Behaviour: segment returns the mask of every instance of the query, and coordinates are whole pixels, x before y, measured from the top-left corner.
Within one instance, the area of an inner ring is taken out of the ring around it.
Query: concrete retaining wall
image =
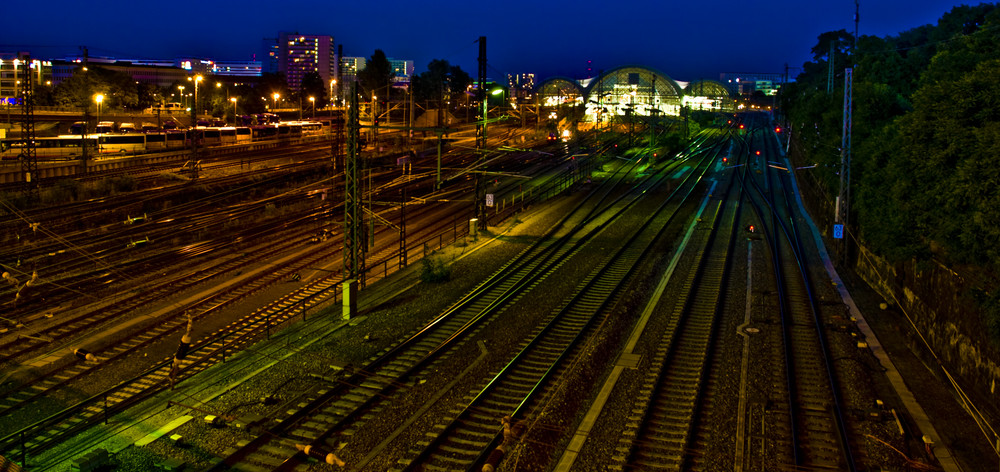
[[[915,344],[927,343],[937,357],[937,361],[957,380],[965,394],[971,397],[973,406],[981,408],[996,404],[1000,378],[1000,365],[996,362],[1000,355],[992,344],[982,318],[969,296],[974,284],[958,273],[940,264],[911,262],[892,264],[873,254],[865,248],[861,248],[855,268],[856,273],[888,301],[889,305],[896,305],[908,316],[922,341],[914,339]],[[913,346],[917,352],[924,351],[924,346]],[[983,411],[988,417],[991,412]]]

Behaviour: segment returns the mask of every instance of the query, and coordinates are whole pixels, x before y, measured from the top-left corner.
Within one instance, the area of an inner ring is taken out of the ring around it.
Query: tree
[[[279,73],[264,73],[254,88],[254,95],[257,97],[265,97],[261,102],[262,105],[266,104],[270,106],[275,106],[273,99],[274,94],[279,94],[279,99],[282,97],[286,99],[290,97],[285,76]]]
[[[370,100],[373,94],[377,96],[384,93],[387,98],[389,93],[391,93],[391,84],[395,75],[385,54],[381,49],[377,49],[367,62],[365,68],[357,73],[358,80],[361,90],[359,91],[365,100]]]
[[[54,102],[58,105],[64,107],[83,107],[92,105],[94,95],[101,94],[105,97],[102,106],[106,109],[139,109],[144,104],[140,100],[140,87],[129,74],[121,72],[112,71],[96,66],[91,66],[88,71],[84,71],[82,67],[75,69],[71,77],[57,85],[53,90]]]
[[[313,97],[316,104],[321,105],[328,102],[328,92],[327,85],[318,72],[312,71],[303,76],[300,95],[304,107],[308,102],[309,97]]]
[[[811,50],[815,61],[817,62],[830,60],[829,54],[831,49],[831,43],[833,46],[835,63],[846,63],[846,59],[853,46],[854,40],[854,36],[843,29],[840,30],[822,33],[818,38],[818,42]]]
[[[446,60],[436,59],[429,63],[426,71],[413,78],[413,87],[415,100],[426,102],[436,101],[442,103],[453,96],[457,96],[465,92],[471,81],[470,75],[457,66],[451,66]]]

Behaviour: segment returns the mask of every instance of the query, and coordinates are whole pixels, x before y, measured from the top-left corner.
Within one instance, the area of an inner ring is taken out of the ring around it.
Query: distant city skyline
[[[156,59],[200,57],[223,61],[266,60],[265,38],[276,38],[282,32],[332,36],[347,56],[369,57],[379,48],[389,57],[412,60],[418,74],[434,59],[444,59],[473,74],[477,69],[478,37],[487,36],[488,75],[500,81],[508,74],[533,73],[541,79],[558,75],[579,79],[629,63],[654,68],[678,80],[718,79],[722,72],[781,72],[786,64],[794,71],[811,58],[810,51],[820,33],[841,29],[853,32],[855,3],[849,0],[742,2],[731,0],[677,3],[643,0],[615,6],[590,0],[546,2],[542,8],[518,9],[514,7],[438,1],[432,8],[395,0],[379,3],[377,10],[362,2],[339,4],[307,0],[290,6],[273,2],[244,1],[236,8],[229,4],[203,3],[193,8],[140,8],[131,3],[112,0],[102,3],[103,9],[79,8],[72,2],[19,3],[8,7],[7,18],[23,18],[28,21],[8,21],[0,35],[0,50],[6,52],[27,51],[39,58],[60,58],[87,46],[91,55]],[[912,0],[902,8],[898,2],[860,2],[860,35],[886,36],[934,22],[960,2],[941,0]]]

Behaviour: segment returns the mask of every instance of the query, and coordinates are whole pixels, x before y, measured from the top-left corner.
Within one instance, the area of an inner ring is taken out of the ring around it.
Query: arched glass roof
[[[660,115],[680,115],[683,91],[677,83],[668,76],[652,69],[640,66],[624,66],[608,71],[590,83],[586,91],[587,120],[596,120],[599,111],[603,116],[614,116],[625,115],[631,112],[639,116]]]
[[[722,83],[712,80],[701,80],[690,83],[685,90],[685,95],[683,101],[684,105],[693,110],[701,110],[720,111],[731,109],[732,103],[729,91]]]
[[[584,91],[582,87],[575,81],[569,78],[563,77],[552,77],[541,83],[537,93],[540,105],[545,106],[574,105],[582,104]]]

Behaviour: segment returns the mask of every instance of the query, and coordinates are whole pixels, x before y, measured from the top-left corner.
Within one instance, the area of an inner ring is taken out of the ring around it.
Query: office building
[[[301,90],[303,78],[310,72],[317,72],[325,84],[337,77],[337,62],[335,44],[332,36],[316,35],[309,35],[294,33],[282,32],[279,36],[278,72],[284,75],[289,88],[293,93]]]

